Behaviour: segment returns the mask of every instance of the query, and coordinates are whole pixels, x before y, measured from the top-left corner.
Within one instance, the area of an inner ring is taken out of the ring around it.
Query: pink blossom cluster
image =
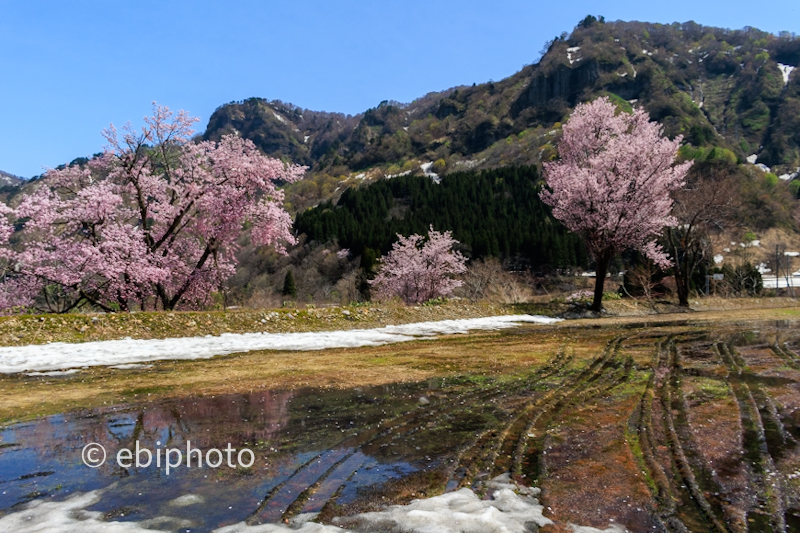
[[[560,160],[544,164],[548,189],[541,193],[542,199],[553,208],[553,214],[571,231],[582,234],[596,259],[607,258],[626,249],[639,249],[660,266],[666,268],[672,263],[654,239],[665,227],[677,223],[670,214],[673,202],[669,193],[682,187],[690,162],[675,164],[675,157],[681,141],[681,136],[671,140],[662,136],[662,126],[652,121],[644,110],[638,109],[632,113],[618,112],[608,98],[603,97],[592,102],[578,105],[563,129],[563,135],[558,148]]]
[[[234,273],[236,242],[245,223],[249,226],[251,240],[258,245],[274,245],[282,252],[282,243],[294,243],[289,215],[283,208],[283,192],[277,188],[276,181],[292,182],[301,178],[305,169],[262,155],[251,141],[228,135],[219,142],[191,142],[192,124],[198,120],[182,111],[174,115],[167,107],[154,105],[154,113],[138,133],[128,124],[119,135],[113,125],[102,133],[109,144],[102,155],[85,165],[49,171],[35,191],[24,197],[14,211],[3,205],[0,210],[0,243],[8,242],[10,220],[22,224],[17,247],[0,247],[0,258],[16,265],[15,283],[23,283],[27,288],[20,301],[0,299],[0,308],[31,304],[35,295],[51,310],[61,311],[86,302],[107,310],[127,310],[134,301],[142,308],[173,309],[177,307],[202,305]],[[8,294],[12,288],[6,281],[1,292]]]
[[[571,294],[567,297],[565,301],[570,304],[575,304],[591,302],[593,297],[593,292],[588,290],[582,290]]]
[[[398,234],[398,239],[389,253],[380,260],[380,270],[374,279],[369,281],[376,290],[378,299],[386,299],[399,296],[406,304],[416,304],[447,295],[462,284],[461,280],[453,279],[451,276],[466,272],[466,258],[460,253],[452,249],[457,243],[450,231],[442,232],[435,231],[431,225],[426,239],[416,234],[406,237]]]

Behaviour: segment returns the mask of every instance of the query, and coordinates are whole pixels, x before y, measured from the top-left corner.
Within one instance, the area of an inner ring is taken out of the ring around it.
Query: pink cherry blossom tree
[[[219,142],[191,142],[192,126],[196,119],[154,104],[154,112],[139,133],[128,124],[119,135],[113,125],[102,133],[109,144],[102,155],[83,167],[74,166],[48,172],[35,192],[23,198],[14,213],[24,224],[17,258],[23,273],[42,290],[41,297],[50,311],[65,311],[86,302],[106,310],[127,310],[133,301],[143,308],[164,309],[200,305],[234,273],[236,241],[246,223],[254,244],[275,246],[283,252],[282,243],[294,243],[290,217],[282,207],[283,193],[276,185],[278,181],[291,182],[300,178],[305,170],[262,155],[251,141],[228,135]]]
[[[383,299],[399,296],[406,304],[420,303],[450,294],[455,288],[461,286],[462,282],[451,277],[466,271],[466,258],[458,252],[453,250],[453,246],[458,244],[449,231],[443,232],[435,231],[431,225],[427,239],[417,234],[406,237],[398,234],[398,240],[387,255],[381,258],[379,273],[369,283],[376,288],[378,298]]]
[[[609,263],[614,256],[625,249],[638,249],[664,269],[670,265],[670,260],[655,240],[665,226],[675,225],[675,221],[670,214],[673,202],[670,193],[682,186],[691,162],[676,164],[675,159],[681,140],[680,136],[673,140],[663,137],[663,127],[649,120],[647,112],[638,108],[632,114],[618,112],[608,98],[603,97],[592,102],[578,105],[563,129],[563,136],[558,146],[559,160],[543,164],[548,188],[540,193],[543,201],[552,207],[554,216],[572,231],[583,235],[596,264],[596,280],[592,310],[601,311],[603,289]]]
[[[24,310],[29,306],[39,289],[37,284],[22,274],[19,255],[15,249],[8,245],[14,232],[14,227],[12,223],[14,219],[14,211],[6,205],[0,202],[0,314],[6,314],[18,310]]]

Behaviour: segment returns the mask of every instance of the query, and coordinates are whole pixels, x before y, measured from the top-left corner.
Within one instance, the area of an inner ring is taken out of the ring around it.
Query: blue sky
[[[458,85],[499,80],[536,61],[545,41],[573,28],[586,14],[604,15],[607,20],[638,20],[666,23],[693,20],[701,24],[732,28],[751,26],[776,33],[783,30],[800,33],[800,4],[797,0],[727,1],[545,1],[494,0],[490,2],[419,0],[370,2],[362,1],[177,1],[0,0],[0,125],[0,170],[28,177],[75,158],[101,151],[104,142],[99,132],[110,123],[139,125],[154,101],[199,117],[198,131],[202,131],[216,106],[253,96],[289,101],[304,108],[357,114],[387,98],[405,102],[428,93]]]

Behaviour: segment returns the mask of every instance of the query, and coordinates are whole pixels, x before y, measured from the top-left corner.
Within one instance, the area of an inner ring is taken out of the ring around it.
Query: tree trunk
[[[675,277],[678,298],[680,306],[687,307],[689,306],[689,283],[688,268],[681,262],[676,261],[674,279]],[[688,261],[688,258],[683,259]]]
[[[689,307],[689,291],[690,279],[693,269],[690,264],[692,257],[690,257],[689,242],[689,232],[684,236],[683,240],[678,236],[676,236],[673,228],[668,228],[668,238],[675,263],[673,272],[680,306]]]
[[[602,300],[604,289],[604,285],[609,263],[611,258],[604,255],[596,258],[596,280],[594,292],[594,297],[592,305],[590,306],[590,310],[594,311],[599,313],[602,309]]]

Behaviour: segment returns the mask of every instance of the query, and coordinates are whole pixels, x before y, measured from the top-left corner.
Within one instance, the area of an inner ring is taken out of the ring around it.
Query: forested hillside
[[[425,234],[430,226],[453,231],[453,235],[464,247],[464,253],[473,259],[490,256],[503,258],[520,268],[588,266],[588,256],[580,237],[569,232],[551,216],[550,211],[538,197],[540,185],[538,168],[527,166],[472,172],[461,172],[450,174],[438,184],[426,177],[406,176],[377,182],[368,187],[346,190],[336,205],[329,201],[297,215],[295,230],[321,243],[336,240],[341,247],[350,249],[355,255],[362,255],[368,248],[379,255],[388,252],[397,235]]]

